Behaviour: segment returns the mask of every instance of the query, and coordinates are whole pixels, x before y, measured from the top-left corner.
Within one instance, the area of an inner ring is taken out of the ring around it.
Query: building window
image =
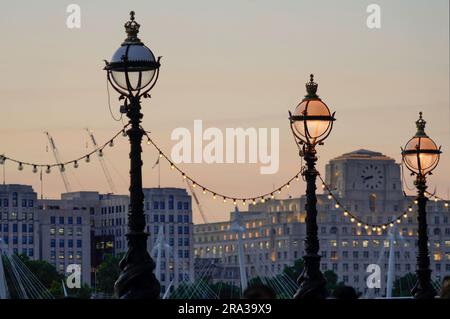
[[[77,240],[77,248],[82,248],[82,240]]]
[[[64,224],[64,217],[59,217],[59,224]]]
[[[369,195],[369,207],[371,212],[375,212],[376,208],[376,194],[373,193]]]
[[[76,220],[77,224],[80,225],[82,224],[82,217],[77,217]]]
[[[174,196],[172,195],[169,196],[168,206],[169,210],[173,210],[174,208]]]
[[[157,210],[158,208],[159,210],[159,202],[158,201],[154,201],[153,204],[153,209]]]

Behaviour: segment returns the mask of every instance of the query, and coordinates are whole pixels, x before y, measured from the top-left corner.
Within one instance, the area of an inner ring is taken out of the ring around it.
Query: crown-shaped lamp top
[[[422,117],[423,113],[421,112],[419,112],[419,118],[416,122],[417,131],[415,135],[415,137],[427,137],[427,133],[426,135],[424,128],[425,129],[426,122]]]
[[[130,20],[128,21],[124,24],[125,30],[127,34],[127,38],[125,39],[125,43],[141,43],[140,39],[136,36],[139,32],[140,24],[135,21],[135,16],[134,18],[135,12],[131,10],[130,15]]]
[[[314,81],[314,75],[312,74],[310,74],[310,81],[306,83],[306,87],[307,95],[304,97],[307,99],[317,99],[318,97],[318,95],[316,94],[318,86],[319,85],[315,82]]]

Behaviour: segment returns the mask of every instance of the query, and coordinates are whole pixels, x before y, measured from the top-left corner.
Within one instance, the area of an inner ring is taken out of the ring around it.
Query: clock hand
[[[363,179],[365,180],[373,179],[373,176],[368,176]]]

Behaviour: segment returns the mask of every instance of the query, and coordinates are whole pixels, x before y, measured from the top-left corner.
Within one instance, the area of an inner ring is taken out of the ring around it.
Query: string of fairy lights
[[[231,201],[235,206],[240,203],[244,206],[252,204],[254,205],[275,199],[275,194],[281,194],[285,189],[289,189],[294,181],[299,181],[302,176],[303,167],[292,177],[278,187],[269,192],[249,197],[231,196],[212,189],[200,183],[175,164],[153,140],[150,136],[150,132],[141,127],[143,133],[148,145],[152,145],[159,153],[159,158],[164,158],[170,166],[171,170],[177,171],[185,181],[191,183],[192,187],[201,189],[203,194],[211,196],[214,200],[218,199],[225,203]],[[334,207],[341,212],[344,217],[357,226],[366,230],[371,230],[378,233],[390,227],[394,227],[395,223],[400,223],[409,217],[413,212],[413,206],[418,203],[415,199],[404,211],[388,222],[375,224],[366,222],[346,208],[339,199],[333,192],[331,188],[323,179],[319,173],[318,177],[322,183],[322,188],[327,194],[327,198],[334,201]],[[91,156],[96,152],[98,156],[102,156],[105,148],[114,146],[114,141],[120,136],[127,136],[126,129],[129,125],[128,123],[103,144],[97,148],[77,158],[65,162],[48,164],[27,162],[18,160],[4,155],[0,155],[0,164],[4,164],[7,160],[17,164],[20,171],[26,166],[32,167],[32,172],[35,173],[40,169],[46,168],[46,173],[50,173],[52,168],[57,167],[63,172],[68,165],[73,165],[74,168],[78,168],[80,162],[84,161],[89,164]],[[428,198],[433,198],[435,202],[443,201],[445,207],[449,207],[449,201],[427,191]]]
[[[0,155],[0,164],[5,164],[6,160],[18,164],[18,170],[22,171],[26,165],[27,166],[32,167],[32,172],[37,173],[39,169],[45,168],[47,174],[51,173],[51,168],[58,167],[60,171],[64,172],[68,165],[73,165],[74,168],[78,168],[80,163],[84,160],[87,163],[89,163],[92,155],[95,153],[102,158],[105,147],[114,147],[114,142],[117,137],[121,135],[123,136],[127,136],[125,129],[130,125],[126,124],[115,134],[103,144],[97,148],[81,156],[71,160],[59,163],[49,163],[45,164],[41,163],[34,163],[23,161],[18,160],[4,155]]]

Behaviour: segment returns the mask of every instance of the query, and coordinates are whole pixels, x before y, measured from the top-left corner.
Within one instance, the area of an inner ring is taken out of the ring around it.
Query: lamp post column
[[[126,132],[129,137],[131,149],[129,154],[131,163],[130,168],[130,203],[128,215],[128,232],[126,236],[128,243],[128,251],[120,263],[121,274],[115,284],[115,290],[118,297],[124,299],[155,299],[159,298],[160,290],[160,285],[153,272],[155,268],[155,264],[147,250],[147,242],[148,234],[144,231],[146,223],[144,212],[144,196],[142,188],[142,173],[141,144],[143,133],[140,123],[143,116],[139,109],[141,109],[139,97],[129,96],[130,103],[128,107],[127,114],[131,127]]]
[[[307,169],[303,173],[306,180],[306,217],[305,221],[306,225],[306,229],[305,250],[306,254],[303,258],[305,263],[303,271],[298,280],[299,288],[294,297],[296,299],[323,299],[327,297],[326,285],[326,281],[320,270],[320,262],[321,256],[318,254],[319,250],[319,245],[317,219],[317,215],[316,178],[318,173],[315,167],[317,160],[316,151],[314,145],[304,145],[303,151]]]
[[[411,291],[415,298],[420,299],[428,299],[436,297],[436,292],[431,283],[430,257],[428,247],[427,220],[426,205],[428,198],[424,195],[427,188],[426,183],[426,177],[422,174],[418,174],[414,183],[418,191],[417,201],[418,203],[418,244],[417,267],[416,273],[417,277],[417,283]]]

